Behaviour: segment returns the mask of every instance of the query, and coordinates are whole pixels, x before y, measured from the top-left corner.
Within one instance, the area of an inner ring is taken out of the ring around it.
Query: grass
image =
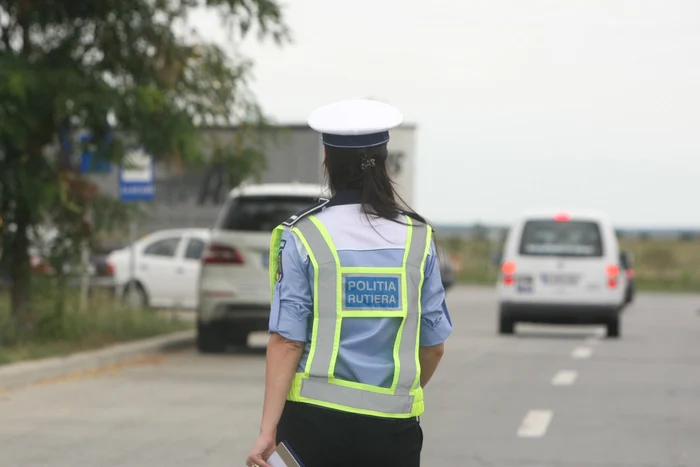
[[[0,295],[0,365],[26,360],[70,354],[76,352],[100,348],[112,344],[150,337],[191,328],[192,324],[161,316],[150,310],[132,310],[121,306],[106,297],[97,297],[91,300],[85,312],[78,312],[78,298],[76,292],[66,293],[61,306],[61,296],[56,293],[46,293],[33,299],[34,312],[31,326],[16,326],[11,317],[9,307],[9,295],[4,290]]]
[[[621,238],[621,248],[634,254],[633,268],[635,272],[637,291],[692,292],[700,293],[700,239],[680,240]],[[440,240],[444,249],[456,263],[461,266],[458,275],[458,280],[463,283],[480,284],[494,284],[498,277],[498,270],[491,262],[492,254],[500,250],[498,246],[494,245],[487,240],[467,239],[453,237]]]

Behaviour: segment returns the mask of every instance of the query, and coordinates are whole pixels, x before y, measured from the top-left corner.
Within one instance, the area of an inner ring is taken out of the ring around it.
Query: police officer
[[[357,466],[408,467],[419,466],[423,439],[419,418],[424,410],[423,389],[439,365],[445,341],[452,331],[431,227],[422,217],[408,210],[394,189],[386,168],[389,131],[404,120],[400,112],[391,106],[371,100],[341,101],[317,110],[309,117],[309,125],[321,134],[325,152],[324,165],[332,197],[294,215],[272,232],[270,267],[272,294],[264,403],[260,434],[247,460],[248,467],[265,466],[277,443],[283,442],[305,467]]]

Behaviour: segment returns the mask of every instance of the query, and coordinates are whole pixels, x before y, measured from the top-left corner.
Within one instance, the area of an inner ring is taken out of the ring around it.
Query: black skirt
[[[423,440],[423,435],[419,420],[415,417],[407,419],[390,419],[354,414],[307,404],[287,401],[277,429],[277,442],[286,442],[305,467],[419,467]]]

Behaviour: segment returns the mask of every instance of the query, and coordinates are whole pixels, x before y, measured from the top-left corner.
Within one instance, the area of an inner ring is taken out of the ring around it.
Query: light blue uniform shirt
[[[394,376],[393,346],[401,322],[401,318],[347,318],[342,320],[340,346],[335,369],[335,378],[382,387],[390,387]],[[282,277],[274,286],[269,325],[269,332],[278,333],[287,339],[306,343],[297,372],[303,372],[309,353],[313,319],[313,291],[314,269],[309,257],[302,258],[299,252],[296,235],[287,229],[282,235],[281,258]],[[425,273],[421,299],[422,311],[420,331],[420,346],[434,346],[444,342],[453,331],[447,307],[434,243],[431,243],[430,253],[425,264]],[[402,267],[404,252],[403,248],[355,251],[349,250],[338,251],[341,266],[352,267]]]

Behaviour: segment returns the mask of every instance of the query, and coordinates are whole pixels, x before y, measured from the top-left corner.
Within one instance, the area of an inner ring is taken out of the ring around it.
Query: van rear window
[[[599,225],[595,222],[585,221],[575,221],[559,222],[552,220],[532,220],[526,222],[521,238],[519,253],[526,256],[556,256],[579,257],[603,257],[603,248]]]
[[[244,196],[229,200],[224,206],[215,225],[215,229],[228,230],[270,232],[281,223],[296,213],[318,202],[318,197],[272,196]]]

